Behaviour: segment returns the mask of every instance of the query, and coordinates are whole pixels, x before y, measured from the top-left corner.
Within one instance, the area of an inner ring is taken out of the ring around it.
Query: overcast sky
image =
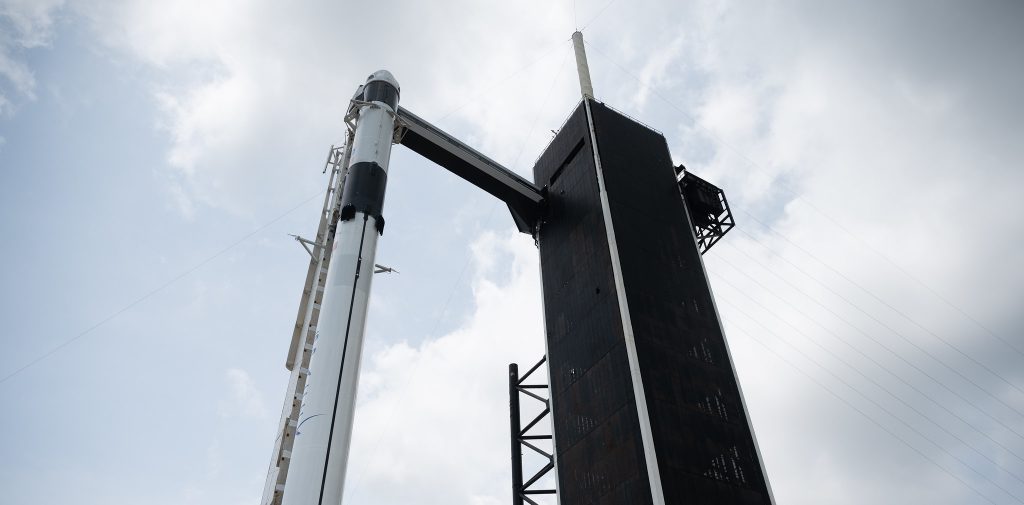
[[[0,467],[4,504],[254,504],[262,492],[287,379],[284,361],[309,256],[287,234],[314,235],[325,177],[320,173],[328,148],[344,136],[342,117],[354,88],[373,70],[389,68],[402,85],[402,104],[530,179],[534,160],[579,100],[568,36],[583,27],[597,98],[664,133],[676,161],[726,190],[739,226],[704,256],[771,485],[778,504],[1024,504],[1024,259],[1024,171],[1024,4],[1015,1],[757,2],[642,0],[379,2],[0,0]],[[531,238],[517,233],[504,205],[398,145],[392,159],[379,261],[402,272],[375,279],[345,504],[497,504],[509,501],[506,365],[533,363],[543,354],[538,258]]]

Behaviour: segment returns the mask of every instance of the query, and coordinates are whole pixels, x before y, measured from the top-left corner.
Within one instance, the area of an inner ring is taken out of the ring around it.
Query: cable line
[[[243,242],[297,210],[324,193],[324,191],[320,191],[293,207],[238,239],[217,252],[154,288],[128,304],[82,331],[33,359],[24,365],[9,373],[0,380],[1,384],[14,377],[27,369],[57,353],[72,343],[91,333],[120,315],[129,310],[210,262],[229,251]]]
[[[579,31],[583,32],[592,23],[599,17],[602,15],[607,8],[618,0],[609,0],[598,12],[587,21],[584,24],[579,30]]]
[[[848,347],[873,363],[873,364],[959,420],[964,424],[1019,459],[1024,460],[1008,447],[999,442],[986,432],[978,428],[929,394],[894,372],[826,326],[804,312],[797,310],[801,315]],[[760,286],[767,292],[786,305],[794,308],[798,305],[782,297],[733,264],[723,259],[723,262]],[[994,421],[1024,440],[1024,435],[1014,429],[972,403],[960,397],[970,406],[983,415]],[[798,289],[798,292],[806,298],[813,299],[810,295]],[[772,271],[763,265],[764,270]],[[765,306],[758,303],[763,308],[770,310]],[[733,285],[734,289],[743,290]],[[926,377],[932,378],[926,374]],[[724,280],[727,284],[731,284]]]
[[[1024,394],[1023,390],[989,367],[961,350],[917,321],[868,290],[858,283],[852,280],[833,267],[828,265],[813,254],[791,240],[782,233],[766,224],[750,213],[742,209],[737,209],[759,224],[782,238],[787,242],[800,250],[870,296],[907,320],[931,335],[947,346],[984,369],[994,376],[1020,393]],[[822,283],[825,287],[838,296],[845,299],[844,297]],[[743,233],[760,243],[756,238],[744,231]],[[783,258],[788,263],[796,267],[789,259]],[[864,311],[858,307],[858,310]]]
[[[907,359],[895,350],[880,341],[830,308],[821,303],[818,299],[805,293],[789,281],[749,255],[744,253],[749,258],[770,273],[778,278],[803,295],[809,300],[831,314],[851,328],[886,350],[895,357],[908,365],[985,416],[1024,439],[1024,435],[1006,424],[995,416],[989,413],[920,367]],[[766,290],[769,290],[756,279],[741,271],[746,276]],[[735,265],[722,258],[724,262],[735,269],[739,270]]]
[[[725,283],[741,294],[745,298],[753,302],[766,312],[794,330],[813,344],[824,351],[873,384],[894,399],[913,411],[919,416],[958,441],[964,446],[988,461],[1008,475],[1024,485],[1024,480],[978,449],[945,427],[935,421],[873,378],[863,372],[840,355],[830,350],[816,341],[789,321],[780,316],[748,294],[741,288],[730,282],[721,276],[715,276],[721,281]],[[1019,460],[1024,460],[1011,451],[1007,451]],[[792,347],[797,347],[786,339],[786,343]],[[862,397],[866,395],[858,390]]]
[[[883,259],[902,273],[916,282],[944,303],[957,310],[960,314],[1022,357],[1024,357],[1024,351],[983,324],[964,310],[943,296],[936,290],[919,278],[915,276],[886,255],[871,247],[869,243],[855,234],[828,214],[814,205],[806,198],[792,189],[783,181],[778,181],[777,187],[782,189],[820,215],[832,222],[839,229],[859,242],[866,248]],[[692,124],[710,136],[714,141],[727,148],[744,160],[751,166],[765,172],[764,168],[741,151],[699,123],[696,119],[663,95],[654,87],[614,60],[592,42],[584,41],[606,60],[635,80],[642,86],[685,117],[689,119]],[[1011,384],[1016,389],[1021,390]]]
[[[823,211],[819,209],[806,199],[798,196],[803,203],[830,221],[837,227],[851,237],[857,240],[863,246],[924,288],[930,293],[950,307],[956,310],[967,319],[1012,350],[1024,359],[1024,351],[992,330],[945,297],[918,277],[905,269],[888,256],[872,247],[868,242],[856,235]]]
[[[971,465],[936,442],[876,401],[858,390],[828,368],[818,362],[812,357],[803,352],[800,348],[783,339],[776,333],[768,328],[737,306],[725,299],[726,303],[782,342],[793,348],[797,352],[839,381],[848,388],[902,424],[923,439],[930,443],[942,452],[956,460],[983,479],[995,486],[1019,503],[1024,503],[1021,499],[994,480],[977,470]]]
[[[763,347],[771,353],[843,403],[918,454],[933,465],[958,481],[991,504],[998,505],[990,498],[968,482],[938,463],[935,459],[929,456],[902,437],[888,428],[843,397],[783,356],[759,339],[752,336],[750,332],[739,326],[732,326],[750,340]]]
[[[980,391],[993,399],[998,403],[1024,417],[1024,413],[996,396],[973,380],[965,375],[901,333],[866,311],[827,285],[816,279],[790,260],[778,255],[781,258],[806,276],[810,278],[857,310],[932,359],[971,384]],[[751,239],[765,247],[759,240],[748,233],[743,231]],[[756,259],[743,251],[739,251],[752,260],[760,264]],[[819,305],[823,306],[818,300],[812,300]],[[789,281],[779,276],[784,281],[791,285]]]
[[[561,78],[566,66],[565,64],[571,51],[567,51],[558,67],[555,78],[548,90],[543,101],[537,111],[531,123],[531,125],[526,136],[521,143],[516,157],[513,161],[511,168],[514,172],[526,146],[531,138],[538,122],[549,101],[554,90]]]

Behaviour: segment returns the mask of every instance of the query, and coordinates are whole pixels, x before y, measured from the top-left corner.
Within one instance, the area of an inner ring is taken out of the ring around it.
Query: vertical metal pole
[[[582,95],[584,99],[594,99],[594,93],[590,75],[589,67],[586,56],[582,34],[579,30],[572,34],[572,39]]]
[[[388,71],[379,71],[369,76],[356,104],[359,109],[351,151],[351,158],[340,201],[340,211],[313,350],[292,455],[292,459],[283,499],[283,505],[340,505],[342,498],[350,443],[364,332],[378,236],[383,229],[382,209],[399,93],[397,82]]]
[[[512,489],[512,505],[523,505],[522,493],[523,489],[522,460],[522,448],[520,442],[521,431],[520,420],[520,410],[518,386],[519,382],[518,369],[517,364],[509,364],[509,371],[510,418],[511,438]]]

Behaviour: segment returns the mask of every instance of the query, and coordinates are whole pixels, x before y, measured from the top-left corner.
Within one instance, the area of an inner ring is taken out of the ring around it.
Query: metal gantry
[[[683,164],[675,167],[677,175],[677,183],[680,191],[683,196],[693,226],[695,237],[700,253],[704,254],[735,226],[735,221],[723,190],[688,171]]]
[[[544,434],[531,433],[532,429],[539,426],[542,420],[550,415],[550,405],[548,399],[535,392],[549,389],[547,384],[527,384],[526,380],[546,362],[546,355],[520,378],[517,364],[509,364],[510,425],[512,464],[512,477],[513,505],[522,505],[527,502],[533,505],[539,505],[530,496],[556,494],[556,489],[535,487],[543,477],[553,470],[555,466],[554,456],[536,445],[536,441],[545,440],[552,441],[552,433]],[[546,463],[528,479],[524,483],[523,447],[528,448],[546,459]],[[543,404],[543,409],[523,427],[521,423],[520,395],[525,395]]]
[[[291,454],[299,424],[299,418],[305,386],[308,379],[310,358],[316,337],[321,305],[334,241],[338,210],[339,196],[343,187],[352,135],[350,130],[345,146],[339,147],[331,146],[324,168],[324,173],[329,172],[328,186],[315,240],[310,240],[295,236],[297,240],[310,255],[310,261],[285,366],[290,372],[288,391],[281,415],[261,505],[280,505],[291,460]]]

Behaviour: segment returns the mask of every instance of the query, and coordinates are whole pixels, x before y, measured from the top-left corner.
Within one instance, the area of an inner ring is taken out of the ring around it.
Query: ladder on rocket
[[[294,328],[291,342],[285,366],[290,372],[287,396],[283,407],[263,495],[260,505],[280,505],[288,472],[295,436],[301,422],[299,418],[306,382],[309,375],[309,364],[317,332],[317,326],[338,219],[340,198],[348,166],[352,136],[351,130],[345,145],[341,147],[331,146],[323,171],[330,171],[327,190],[316,237],[312,241],[296,236],[296,240],[309,252],[311,258]]]

